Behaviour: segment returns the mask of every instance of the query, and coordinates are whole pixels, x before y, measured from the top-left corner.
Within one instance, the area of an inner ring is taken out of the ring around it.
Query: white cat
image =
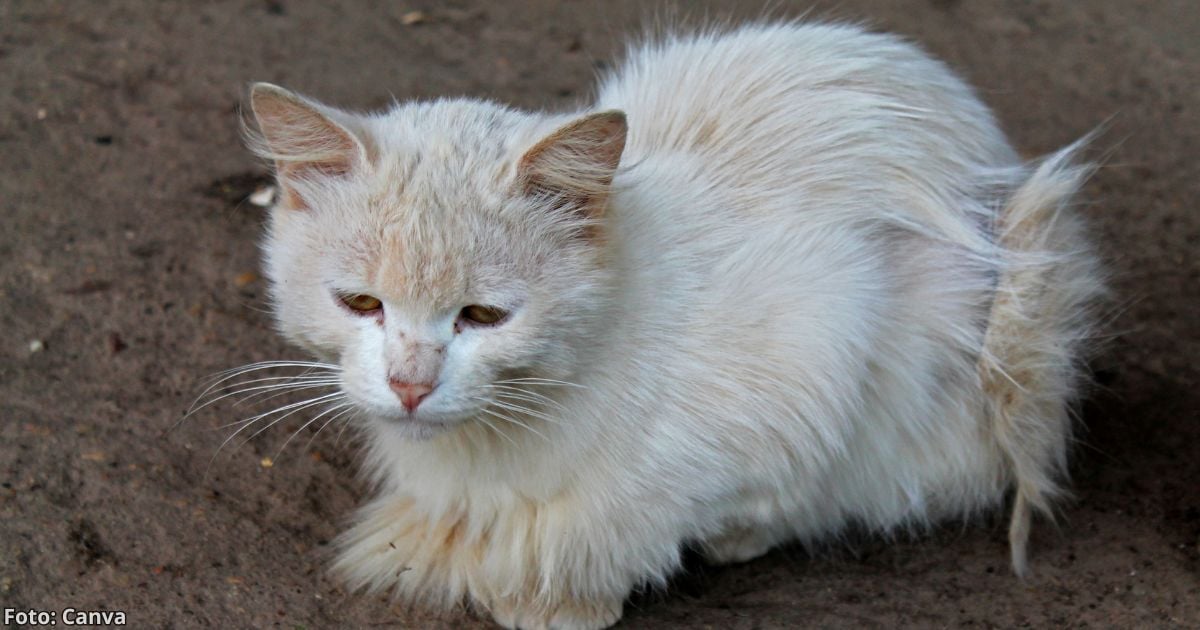
[[[351,585],[433,605],[473,604],[510,628],[603,628],[617,621],[632,588],[665,584],[689,543],[718,563],[747,561],[786,541],[819,542],[854,524],[881,533],[974,515],[1012,499],[1012,562],[1023,573],[1032,510],[1047,512],[1059,490],[1070,431],[1068,404],[1076,394],[1091,319],[1087,308],[1103,284],[1071,202],[1088,169],[1071,164],[1072,148],[1033,165],[1022,164],[974,93],[943,65],[898,38],[838,25],[783,23],[675,37],[632,49],[625,64],[603,81],[595,107],[566,114],[527,113],[467,98],[403,104],[381,114],[357,115],[320,105],[268,84],[253,86],[254,149],[276,165],[281,194],[264,247],[278,321],[288,338],[330,363],[331,410],[354,411],[365,436],[375,497],[340,541],[339,571]]]

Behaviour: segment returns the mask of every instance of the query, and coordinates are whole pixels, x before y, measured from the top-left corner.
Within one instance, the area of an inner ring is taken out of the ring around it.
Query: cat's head
[[[625,140],[626,124],[621,112],[601,112],[573,118],[534,116],[480,101],[452,100],[402,105],[380,115],[356,115],[326,107],[270,85],[257,84],[250,95],[259,133],[250,134],[253,150],[274,163],[280,192],[263,245],[275,314],[282,332],[292,341],[341,367],[342,390],[364,414],[411,437],[427,437],[475,418],[500,400],[503,389],[544,379],[570,381],[604,316],[612,284],[606,262],[604,211]]]

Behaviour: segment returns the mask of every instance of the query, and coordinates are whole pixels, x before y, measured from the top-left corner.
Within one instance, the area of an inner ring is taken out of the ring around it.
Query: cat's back
[[[987,230],[1020,163],[986,108],[949,68],[899,38],[841,25],[783,23],[672,37],[632,48],[626,61],[601,86],[597,108],[624,110],[630,127],[609,218],[622,279],[621,343],[611,346],[614,370],[631,356],[660,367],[659,380],[674,380],[695,399],[723,393],[712,401],[763,398],[764,383],[730,385],[706,366],[721,365],[730,373],[765,374],[780,387],[777,400],[792,400],[791,391],[823,391],[825,400],[845,402],[844,388],[874,379],[864,356],[908,357],[909,372],[931,374],[978,349],[977,322],[994,281]],[[688,335],[675,334],[680,318],[662,319],[661,313],[684,314]],[[740,412],[730,408],[717,416],[728,418]]]
[[[624,62],[601,85],[597,107],[625,110],[630,127],[625,163],[683,153],[704,157],[708,167],[695,174],[698,179],[745,188],[760,185],[779,190],[778,173],[788,173],[789,180],[803,184],[806,176],[827,181],[842,180],[852,187],[874,167],[891,172],[916,155],[928,156],[925,173],[952,173],[965,164],[1012,164],[1017,160],[987,110],[962,80],[917,47],[895,36],[868,32],[853,25],[792,23],[788,22],[670,36],[631,47]]]

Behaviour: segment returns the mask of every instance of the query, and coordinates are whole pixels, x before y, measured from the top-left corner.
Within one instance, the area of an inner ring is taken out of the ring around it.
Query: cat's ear
[[[518,181],[524,194],[552,199],[557,205],[570,206],[586,214],[588,218],[599,218],[603,213],[609,191],[625,145],[627,130],[626,118],[623,112],[614,110],[590,114],[565,125],[540,141],[527,151],[518,164]]]
[[[307,100],[278,86],[266,83],[256,83],[251,87],[250,102],[260,135],[250,135],[251,148],[260,156],[275,163],[277,177],[283,193],[282,203],[303,209],[308,206],[293,187],[297,183],[331,177],[344,177],[367,165],[368,155],[362,142],[348,128],[333,119],[339,112]]]

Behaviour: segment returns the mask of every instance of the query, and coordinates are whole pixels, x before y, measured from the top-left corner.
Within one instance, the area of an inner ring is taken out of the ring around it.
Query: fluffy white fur
[[[372,116],[344,113],[261,84],[253,92],[261,154],[275,161],[285,196],[273,213],[265,251],[280,327],[290,339],[341,367],[341,387],[360,413],[376,495],[341,541],[337,570],[352,585],[434,605],[474,604],[510,628],[602,628],[618,620],[627,594],[640,585],[661,585],[678,568],[683,546],[696,545],[714,562],[746,561],[785,541],[820,542],[853,525],[887,533],[999,507],[1013,490],[1012,563],[1023,572],[1031,510],[1048,511],[1059,492],[1069,437],[1068,404],[1080,386],[1079,360],[1089,332],[1088,305],[1102,285],[1070,203],[1087,170],[1071,164],[1071,148],[1032,166],[1019,161],[983,104],[943,65],[899,39],[846,26],[787,23],[675,37],[632,49],[625,64],[602,82],[594,109],[562,115],[527,113],[472,99],[409,103]],[[496,305],[512,314],[494,327],[459,327],[457,313],[468,304]],[[389,377],[438,386],[411,415],[387,385]],[[339,305],[335,294],[364,293],[383,301],[382,315],[364,318]]]

